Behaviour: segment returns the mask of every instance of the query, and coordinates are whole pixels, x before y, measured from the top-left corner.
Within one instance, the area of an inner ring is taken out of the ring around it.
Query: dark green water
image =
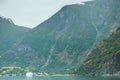
[[[19,77],[21,76],[17,77],[19,76],[15,77],[0,77],[0,80],[120,80],[120,77],[88,77],[74,76],[42,76],[30,78],[27,78],[23,76]]]

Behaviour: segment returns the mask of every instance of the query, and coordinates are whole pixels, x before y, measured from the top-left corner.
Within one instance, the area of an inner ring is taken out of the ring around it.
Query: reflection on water
[[[75,76],[41,76],[37,77],[27,78],[24,76],[18,76],[16,77],[0,77],[0,80],[120,80],[120,77],[89,77]]]

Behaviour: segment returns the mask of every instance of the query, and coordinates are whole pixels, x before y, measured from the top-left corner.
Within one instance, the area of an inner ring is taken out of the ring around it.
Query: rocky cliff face
[[[11,49],[6,52],[6,56],[7,55],[12,59],[5,65],[9,66],[12,65],[17,66],[28,67],[32,67],[39,68],[39,70],[41,70],[51,72],[68,72],[73,68],[75,68],[79,66],[86,58],[91,52],[94,47],[95,47],[96,43],[103,39],[104,39],[109,36],[112,32],[116,30],[117,27],[119,27],[120,14],[120,5],[119,7],[120,1],[118,0],[95,0],[97,1],[86,2],[86,4],[84,5],[74,4],[76,5],[69,5],[64,7],[58,12],[49,19],[44,22],[28,32],[25,37],[21,42]],[[5,64],[8,61],[4,60]],[[8,55],[12,54],[12,56]]]
[[[106,37],[105,35],[109,36],[109,34],[116,30],[116,29],[120,24],[119,25],[120,17],[120,11],[119,13],[120,9],[120,1],[118,0],[95,0],[92,4],[91,2],[87,4],[91,7],[90,13],[91,15],[91,22],[96,29],[97,33],[98,40],[104,39]]]
[[[100,42],[95,49],[94,48],[92,52],[89,56],[81,66],[78,71],[79,74],[92,75],[104,75],[102,76],[110,75],[119,76],[120,74],[119,75],[120,69],[120,28],[115,32],[108,38]]]

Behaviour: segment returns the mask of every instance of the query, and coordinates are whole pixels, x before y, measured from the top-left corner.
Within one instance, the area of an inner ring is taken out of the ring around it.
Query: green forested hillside
[[[25,34],[29,29],[24,27],[18,26],[13,23],[11,19],[3,18],[5,17],[0,17],[0,52],[4,52],[9,49],[14,45],[16,45]]]
[[[118,74],[120,71],[120,28],[118,29],[117,30],[117,31],[113,33],[110,37],[100,42],[92,52],[81,66],[78,71],[79,74],[94,75],[108,75],[106,74],[115,75],[120,75]]]
[[[9,51],[11,49],[13,49],[11,48],[17,45],[17,44],[21,42],[25,34],[29,29],[24,27],[18,26],[13,23],[12,20],[4,17],[0,17],[0,63],[2,67],[4,63],[7,63],[5,62],[4,62],[5,56],[8,62],[10,60],[9,57],[11,55],[13,54],[6,54],[8,50]]]

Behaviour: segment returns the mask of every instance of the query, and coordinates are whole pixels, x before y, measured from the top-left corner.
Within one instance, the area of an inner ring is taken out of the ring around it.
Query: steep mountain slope
[[[4,17],[0,17],[0,54],[1,58],[3,54],[4,53],[8,50],[12,48],[14,46],[18,44],[21,40],[23,36],[29,29],[24,27],[18,26],[13,23],[11,19],[8,19]]]
[[[119,25],[120,17],[120,1],[118,0],[97,0],[92,3],[90,1],[88,4],[91,8],[90,12],[91,16],[91,22],[98,32],[97,31],[97,35],[98,39],[96,40],[100,40],[103,39],[107,36],[109,36],[112,32],[116,30],[116,29],[120,24]]]
[[[6,55],[12,60],[8,61],[4,59],[4,62],[6,66],[12,66],[10,65],[25,67],[31,67],[40,68],[38,69],[42,71],[53,72],[64,72],[68,71],[73,68],[78,67],[86,58],[91,52],[97,42],[109,36],[112,32],[116,30],[117,26],[118,28],[120,24],[119,22],[120,18],[120,0],[95,0],[97,1],[86,2],[86,4],[84,5],[74,4],[76,5],[69,5],[64,7],[58,12],[49,19],[44,22],[28,32],[28,33],[21,43],[12,48],[11,50],[7,51]],[[12,56],[8,55],[12,54]],[[1,64],[3,67],[2,63]]]
[[[79,75],[80,74],[84,74],[82,73],[89,75],[105,75],[109,74],[119,76],[120,74],[119,75],[120,71],[120,28],[118,29],[117,30],[117,31],[113,33],[110,37],[100,42],[97,46],[92,52],[82,65],[81,64],[80,70],[78,70]]]
[[[32,29],[20,45],[18,45],[16,49],[16,53],[12,53],[10,54],[14,54],[18,53],[20,55],[18,59],[16,59],[14,60],[19,62],[18,66],[19,64],[24,64],[20,62],[23,62],[18,60],[20,59],[25,59],[26,65],[26,66],[30,66],[42,68],[44,71],[44,69],[48,71],[58,71],[79,65],[80,61],[82,62],[83,58],[81,55],[86,55],[91,47],[94,43],[96,38],[96,31],[95,29],[89,21],[90,21],[90,17],[89,12],[87,7],[82,5],[72,5],[70,6],[66,6],[64,7],[57,13],[49,19],[43,23],[37,26],[36,28]],[[21,47],[22,45],[23,49],[20,51],[18,51]],[[21,51],[24,55],[24,57],[22,54],[21,56]],[[26,47],[27,49],[27,50],[25,49]]]

